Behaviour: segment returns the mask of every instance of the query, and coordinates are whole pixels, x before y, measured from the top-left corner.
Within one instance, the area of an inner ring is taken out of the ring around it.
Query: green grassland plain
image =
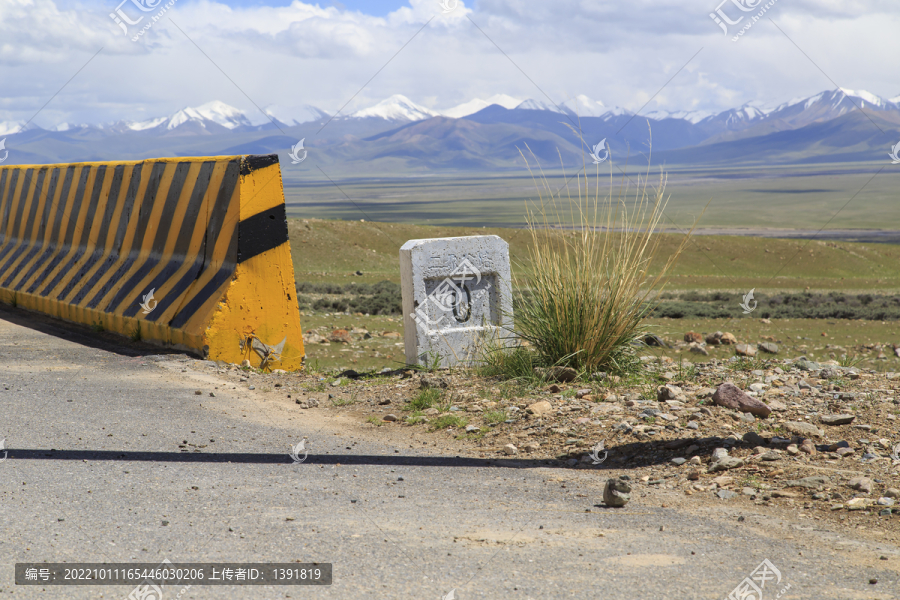
[[[817,230],[864,229],[900,231],[900,165],[892,165],[886,158],[884,163],[847,163],[800,166],[739,166],[718,168],[666,167],[668,204],[661,226],[684,229],[696,223],[701,228],[729,228],[819,231]],[[330,180],[317,177],[318,171],[286,172],[284,176],[286,199],[290,217],[360,220],[441,225],[520,227],[525,224],[525,206],[538,200],[536,183],[524,168],[518,172],[475,174],[470,173],[400,176]],[[648,170],[638,166],[639,160],[624,166],[605,164],[587,169],[590,194],[600,188],[600,195],[631,198]],[[570,197],[578,197],[579,171],[547,171],[548,187],[561,198],[556,206],[564,217],[569,214]],[[660,166],[649,170],[648,183],[653,187],[659,183]]]
[[[676,293],[691,291],[743,294],[755,287],[758,293],[771,296],[781,292],[826,292],[900,294],[900,245],[830,241],[706,235],[693,237],[674,269],[666,291]],[[509,242],[514,276],[527,273],[530,236],[528,230],[491,227],[440,226],[359,221],[309,219],[289,219],[289,233],[297,281],[327,283],[374,283],[385,280],[399,283],[398,250],[408,239],[472,235],[496,234]],[[720,330],[733,332],[741,342],[756,342],[773,338],[782,345],[782,355],[792,357],[803,354],[823,360],[845,356],[863,358],[862,366],[886,370],[900,370],[900,360],[892,355],[889,344],[900,342],[900,321],[866,321],[842,319],[772,319],[768,325],[752,314],[736,318],[714,319],[688,318],[649,318],[650,331],[674,340],[691,330],[703,333]],[[354,315],[306,310],[302,315],[304,330],[318,328],[323,335],[336,328],[361,328],[372,332],[373,337],[348,346],[308,344],[308,363],[316,369],[327,370],[396,368],[404,364],[402,339],[381,337],[382,332],[404,332],[401,317]],[[662,234],[658,264],[681,244],[682,234]],[[697,354],[654,348],[652,352],[691,361],[709,360]],[[711,349],[711,356],[722,359],[734,355],[732,347]],[[888,359],[875,360],[880,351],[865,345],[884,345]],[[552,231],[547,235],[572,236],[572,231]]]

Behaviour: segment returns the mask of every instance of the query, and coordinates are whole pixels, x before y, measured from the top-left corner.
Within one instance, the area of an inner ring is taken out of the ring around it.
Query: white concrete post
[[[492,338],[507,344],[512,340],[512,297],[508,244],[497,235],[410,240],[400,248],[400,259],[405,351],[408,364],[447,367],[460,364],[470,364],[477,359],[480,346]]]

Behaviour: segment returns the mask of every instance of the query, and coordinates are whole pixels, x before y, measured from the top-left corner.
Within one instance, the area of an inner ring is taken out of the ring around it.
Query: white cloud
[[[42,126],[123,119],[142,121],[218,99],[251,115],[257,106],[314,106],[332,114],[353,98],[342,114],[350,114],[398,93],[435,112],[499,94],[559,103],[583,94],[607,107],[620,106],[630,110],[696,111],[723,110],[752,101],[773,104],[834,87],[828,77],[841,87],[866,90],[888,98],[898,93],[894,75],[900,68],[900,59],[889,51],[900,22],[900,6],[881,0],[779,0],[768,13],[791,40],[764,18],[735,43],[726,38],[709,17],[718,0],[698,4],[672,0],[635,0],[626,4],[588,0],[480,0],[476,11],[468,1],[451,13],[442,14],[437,0],[411,0],[408,6],[382,17],[294,0],[289,6],[232,8],[212,0],[180,0],[137,42],[132,42],[109,16],[118,1],[83,3],[58,0],[5,0],[0,17],[0,121],[28,120],[102,47],[102,52],[69,83],[34,120]],[[678,74],[678,70],[702,47],[696,58]]]

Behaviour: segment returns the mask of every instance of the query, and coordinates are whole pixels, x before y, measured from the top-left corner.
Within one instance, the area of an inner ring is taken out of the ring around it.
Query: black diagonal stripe
[[[212,262],[218,239],[222,232],[235,189],[238,183],[240,165],[238,160],[234,160],[229,163],[219,188],[215,204],[210,214],[207,226],[204,269]]]
[[[70,210],[65,210],[67,203],[60,199],[60,205],[57,212],[62,214],[60,221],[69,220],[71,225],[67,227],[65,237],[62,244],[56,244],[56,252],[45,268],[28,289],[27,293],[34,293],[65,257],[71,247],[72,239],[83,199],[85,194],[87,182],[90,174],[90,167],[84,165],[82,169],[72,206]],[[58,236],[54,236],[53,240],[58,240]]]
[[[21,273],[20,269],[29,264],[33,257],[43,248],[46,243],[46,229],[55,192],[58,183],[60,172],[60,168],[56,168],[52,171],[46,194],[46,199],[43,212],[38,226],[38,230],[35,236],[35,240],[26,256],[20,262],[17,269],[13,270],[2,284],[3,287],[9,287],[17,275]]]
[[[95,177],[94,185],[87,211],[84,226],[81,230],[81,236],[78,242],[76,251],[69,259],[62,268],[58,269],[56,275],[44,288],[40,293],[41,296],[47,296],[70,271],[82,256],[86,250],[87,244],[90,238],[90,233],[104,183],[107,165],[98,165]],[[77,221],[77,214],[74,219]]]
[[[59,203],[55,214],[53,227],[49,237],[44,237],[46,242],[44,251],[38,259],[34,262],[29,270],[24,277],[20,278],[13,286],[16,290],[20,291],[31,278],[38,269],[42,268],[56,250],[59,232],[60,227],[65,215],[64,207],[74,176],[75,166],[70,166],[67,170],[60,196]],[[48,195],[48,203],[51,203],[51,199]]]
[[[197,226],[202,206],[216,162],[204,162],[199,171],[194,186],[170,260],[146,287],[142,295],[162,287],[185,264],[191,241]],[[201,246],[196,259],[189,269],[158,303],[154,313],[146,318],[155,321],[172,303],[176,301],[196,278],[203,264],[205,247]],[[134,317],[140,308],[138,303],[124,311],[123,316]]]
[[[234,264],[225,264],[201,290],[193,295],[192,299],[186,304],[170,322],[169,326],[173,328],[182,328],[188,321],[203,305],[234,273]]]
[[[190,267],[174,286],[167,292],[165,296],[158,300],[158,304],[156,309],[146,317],[146,320],[153,321],[157,321],[173,303],[177,302],[181,296],[196,280],[201,272],[204,261],[203,256],[198,256]],[[124,312],[124,316],[131,317],[137,315],[137,307]],[[157,289],[152,286],[147,286],[151,289]]]
[[[238,243],[237,262],[241,263],[267,251],[283,244],[288,241],[288,229],[286,219],[286,212],[284,203],[256,214],[240,222],[238,226]]]
[[[13,247],[16,251],[11,253],[4,264],[0,268],[0,274],[5,273],[10,266],[19,258],[22,256],[22,251],[27,245],[31,243],[31,233],[34,223],[47,169],[42,169],[39,174],[31,200],[28,217],[24,225],[20,227],[18,232],[13,239],[18,238],[18,242]],[[3,260],[4,251],[0,255],[0,260]]]
[[[82,285],[75,297],[71,299],[72,304],[79,305],[99,281],[119,259],[122,246],[140,186],[142,173],[145,163],[139,163],[133,167],[129,185],[118,222],[115,238],[109,247],[110,251],[103,263],[94,273],[89,280]],[[110,202],[117,202],[119,198],[110,196]]]
[[[96,308],[105,295],[113,288],[121,284],[120,280],[128,271],[140,255],[144,237],[150,223],[150,219],[156,200],[157,193],[167,164],[159,162],[153,165],[144,197],[140,206],[133,242],[125,262],[121,265],[107,282],[86,305],[91,308]]]
[[[241,175],[247,175],[254,171],[279,163],[279,159],[277,154],[272,154],[268,155],[252,155],[244,157],[241,163]]]
[[[125,284],[119,286],[119,290],[110,301],[105,310],[114,314],[119,306],[134,289],[159,263],[163,256],[167,239],[173,225],[172,219],[178,207],[178,203],[190,169],[191,163],[183,162],[176,166],[156,231],[149,255]]]
[[[20,169],[14,169],[10,177],[10,184],[8,189],[2,202],[2,217],[0,217],[0,242],[5,241],[9,215],[20,173]],[[8,170],[4,169],[3,173],[5,177]],[[0,188],[0,193],[2,193],[2,188]]]
[[[22,234],[22,221],[25,206],[28,204],[28,194],[33,175],[33,169],[29,169],[26,173],[26,178],[20,195],[15,217],[12,223],[12,228],[9,232],[0,251],[0,261],[15,247],[20,243]],[[39,171],[43,176],[44,171]],[[40,179],[43,180],[41,175]]]
[[[216,202],[210,215],[206,233],[204,260],[202,265],[198,272],[197,276],[198,280],[208,268],[212,261],[218,239],[223,232],[223,228],[240,174],[240,164],[238,160],[233,160],[229,162],[218,191]],[[222,265],[211,281],[192,297],[173,317],[169,325],[176,328],[182,327],[203,304],[234,271],[236,260],[237,240],[236,227],[227,229],[231,236]]]
[[[124,176],[125,165],[117,165],[114,169],[105,209],[100,228],[96,237],[94,250],[78,271],[70,280],[63,290],[57,295],[60,300],[65,299],[77,285],[82,283],[82,279],[97,263],[109,249],[106,245],[106,240],[117,205],[117,201]]]

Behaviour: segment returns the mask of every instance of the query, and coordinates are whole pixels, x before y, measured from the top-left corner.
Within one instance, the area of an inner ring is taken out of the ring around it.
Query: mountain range
[[[767,108],[753,103],[717,113],[655,111],[638,114],[580,95],[559,104],[531,99],[520,100],[503,94],[473,100],[439,112],[419,105],[399,94],[368,107],[334,117],[313,105],[290,109],[273,106],[247,113],[217,100],[155,118],[99,124],[59,124],[49,130],[20,122],[0,121],[0,139],[9,153],[4,164],[33,164],[177,156],[276,153],[291,164],[288,152],[302,138],[312,160],[295,168],[328,167],[339,172],[364,174],[448,171],[498,171],[523,168],[520,152],[533,156],[545,167],[591,164],[590,148],[602,142],[616,162],[646,156],[651,140],[653,163],[697,166],[731,164],[788,164],[887,160],[891,147],[900,140],[900,96],[885,99],[864,91],[835,89]]]

